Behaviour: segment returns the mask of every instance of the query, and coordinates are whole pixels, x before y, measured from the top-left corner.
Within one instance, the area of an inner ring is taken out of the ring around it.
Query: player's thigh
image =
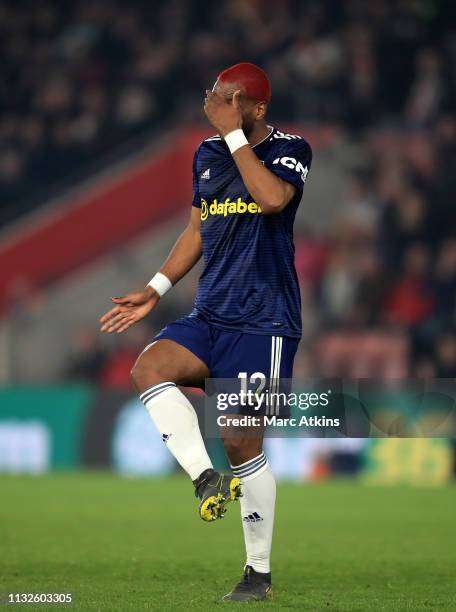
[[[248,401],[238,406],[232,403],[226,412],[238,413],[253,416],[257,416],[262,414],[288,417],[288,406],[283,404],[283,394],[289,390],[289,383],[292,377],[294,359],[299,342],[296,338],[225,332],[220,332],[216,337],[211,354],[211,377],[217,379],[214,386],[238,393],[243,390],[256,396],[262,396],[259,403]],[[279,407],[279,399],[282,400]]]
[[[283,383],[292,377],[293,363],[298,344],[298,339],[275,336],[267,336],[221,332],[217,337],[212,354],[212,377],[219,379],[228,379],[233,382],[220,381],[216,386],[227,384],[230,390],[241,389],[263,393],[263,402],[259,407],[255,402],[231,407],[229,412],[236,414],[227,415],[220,430],[226,451],[232,464],[239,465],[259,455],[262,449],[264,433],[263,415],[273,415],[288,416],[287,406],[278,406],[277,394],[287,390],[288,385]],[[232,420],[241,417],[250,417],[250,424],[232,425]]]
[[[132,372],[132,380],[137,390],[141,392],[156,384],[169,381],[186,386],[202,386],[205,378],[209,377],[209,371],[206,364],[187,348],[175,341],[168,339],[159,339],[144,350],[138,358]]]

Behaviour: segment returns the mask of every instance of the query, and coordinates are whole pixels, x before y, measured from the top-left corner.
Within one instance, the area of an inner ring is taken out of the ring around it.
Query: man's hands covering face
[[[240,90],[235,91],[231,102],[215,91],[206,90],[206,95],[204,107],[205,114],[212,125],[222,137],[231,132],[242,127],[242,117],[239,100],[241,92]]]

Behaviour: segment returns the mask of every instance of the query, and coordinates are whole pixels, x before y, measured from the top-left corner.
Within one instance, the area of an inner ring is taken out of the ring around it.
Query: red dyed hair
[[[218,80],[222,82],[227,82],[239,84],[244,90],[248,97],[254,100],[269,102],[271,98],[271,87],[269,79],[266,73],[260,68],[254,64],[245,62],[236,64],[226,69],[219,74]]]

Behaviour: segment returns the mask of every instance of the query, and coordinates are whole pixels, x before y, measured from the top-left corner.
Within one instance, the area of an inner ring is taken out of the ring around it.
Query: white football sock
[[[252,566],[255,571],[263,573],[270,573],[270,555],[272,540],[276,493],[276,483],[270,467],[265,455],[262,454],[238,466],[231,466],[233,474],[241,478],[242,497],[240,499],[241,513],[247,557],[246,564]]]
[[[151,387],[142,393],[140,397],[168,448],[173,455],[192,480],[196,480],[203,471],[213,467],[207,452],[201,434],[196,413],[192,405],[176,386],[173,382],[164,382]]]

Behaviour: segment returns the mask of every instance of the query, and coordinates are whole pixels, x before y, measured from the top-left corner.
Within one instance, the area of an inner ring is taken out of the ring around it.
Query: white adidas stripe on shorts
[[[270,380],[269,394],[278,393],[280,389],[280,373],[282,349],[283,337],[273,336],[271,339],[271,355]],[[279,415],[279,404],[276,398],[269,398],[267,409],[267,415]]]

